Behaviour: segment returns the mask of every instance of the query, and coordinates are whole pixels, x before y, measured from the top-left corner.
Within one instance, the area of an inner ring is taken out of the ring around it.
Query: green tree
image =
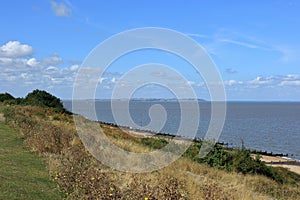
[[[45,91],[36,89],[37,90],[35,90],[27,95],[24,100],[24,104],[29,105],[42,106],[40,107],[53,108],[55,111],[60,112],[65,112],[65,110],[63,107],[63,105],[60,99],[56,97]]]
[[[7,93],[0,93],[0,102],[9,101],[10,100],[14,100],[15,99],[11,94]]]

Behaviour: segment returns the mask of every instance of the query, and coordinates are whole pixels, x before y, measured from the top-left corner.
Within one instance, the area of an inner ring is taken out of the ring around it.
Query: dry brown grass
[[[78,136],[71,116],[57,113],[37,107],[25,107],[18,106],[6,108],[5,112],[7,121],[11,125],[20,130],[23,135],[25,144],[33,150],[46,157],[48,161],[51,177],[56,181],[60,188],[65,194],[66,199],[207,199],[211,200],[218,199],[271,199],[272,197],[286,199],[299,199],[300,195],[299,184],[292,185],[288,184],[279,184],[263,176],[237,174],[214,169],[182,157],[167,167],[160,170],[149,173],[135,174],[120,172],[107,167],[96,160],[87,152]],[[124,133],[117,128],[106,125],[101,125],[108,138],[117,145],[127,150],[137,152],[147,152],[152,149],[141,144],[141,138],[136,138],[131,135]]]

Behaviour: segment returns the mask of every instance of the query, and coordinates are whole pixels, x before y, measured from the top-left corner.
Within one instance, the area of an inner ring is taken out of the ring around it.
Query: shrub
[[[149,147],[153,149],[160,149],[167,145],[168,143],[165,139],[161,138],[142,138],[141,143],[144,145]]]
[[[216,144],[215,146],[209,154],[204,158],[202,160],[210,166],[219,169],[224,169],[228,171],[231,171],[233,166],[233,155],[229,152],[224,149],[221,145]]]
[[[9,101],[10,100],[14,100],[15,99],[11,94],[7,93],[0,93],[0,102]]]
[[[30,93],[26,96],[24,100],[24,104],[28,105],[39,106],[47,108],[52,108],[57,112],[65,112],[65,110],[63,107],[63,105],[60,99],[56,97],[45,91],[38,90],[34,90],[34,91]]]
[[[195,141],[186,151],[183,155],[183,156],[188,158],[194,161],[199,161],[199,151],[201,147],[202,143],[202,142]]]

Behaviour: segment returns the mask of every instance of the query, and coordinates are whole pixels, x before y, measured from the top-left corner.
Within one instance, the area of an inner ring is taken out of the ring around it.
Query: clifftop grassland
[[[235,150],[227,150],[217,144],[214,150],[204,159],[199,159],[197,155],[201,142],[195,142],[181,158],[163,169],[149,173],[133,174],[116,171],[102,164],[89,154],[82,144],[77,134],[72,114],[49,107],[0,103],[0,112],[4,115],[6,124],[17,131],[23,142],[16,144],[16,149],[24,147],[44,160],[45,167],[49,172],[49,178],[56,183],[62,198],[69,199],[211,199],[300,199],[300,176],[283,168],[273,168],[267,166],[257,158],[252,158],[249,151],[245,149]],[[162,147],[170,140],[165,137],[154,137],[150,138],[136,137],[122,131],[116,127],[104,124],[99,124],[112,142],[122,148],[134,152],[147,152]],[[11,170],[16,170],[16,176],[22,176],[22,168],[6,168],[7,173]],[[10,191],[7,187],[1,187],[0,196]],[[22,187],[21,177],[16,177],[15,181]],[[0,177],[2,181],[10,176],[2,173]],[[1,157],[8,156],[1,152]],[[38,180],[43,178],[42,177],[34,177]],[[19,155],[25,159],[24,155]]]

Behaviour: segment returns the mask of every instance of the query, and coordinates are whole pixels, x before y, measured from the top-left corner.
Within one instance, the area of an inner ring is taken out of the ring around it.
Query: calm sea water
[[[226,143],[233,147],[240,147],[243,141],[247,148],[271,152],[288,154],[288,157],[294,158],[300,160],[300,102],[228,102],[225,123],[219,141]],[[165,133],[176,134],[181,120],[194,120],[192,119],[181,119],[181,113],[179,103],[175,101],[170,102],[166,101],[131,101],[129,105],[129,110],[131,117],[134,122],[142,127],[146,127],[150,123],[149,110],[151,106],[158,104],[164,107],[167,115],[167,120],[160,132]],[[203,138],[207,131],[211,115],[211,104],[208,102],[199,102],[200,114],[200,120],[199,127],[197,131],[197,138]],[[97,120],[112,123],[116,123],[112,114],[110,101],[101,101],[95,102],[95,107],[97,115]],[[76,108],[74,112],[84,115],[88,118],[92,118],[86,110],[86,105],[90,104],[90,101],[81,101],[80,108]],[[125,115],[126,107],[121,101],[117,105],[116,111]],[[72,111],[72,101],[64,101],[65,108]],[[185,109],[192,114],[195,110],[187,106]],[[126,123],[119,125],[129,126]]]

